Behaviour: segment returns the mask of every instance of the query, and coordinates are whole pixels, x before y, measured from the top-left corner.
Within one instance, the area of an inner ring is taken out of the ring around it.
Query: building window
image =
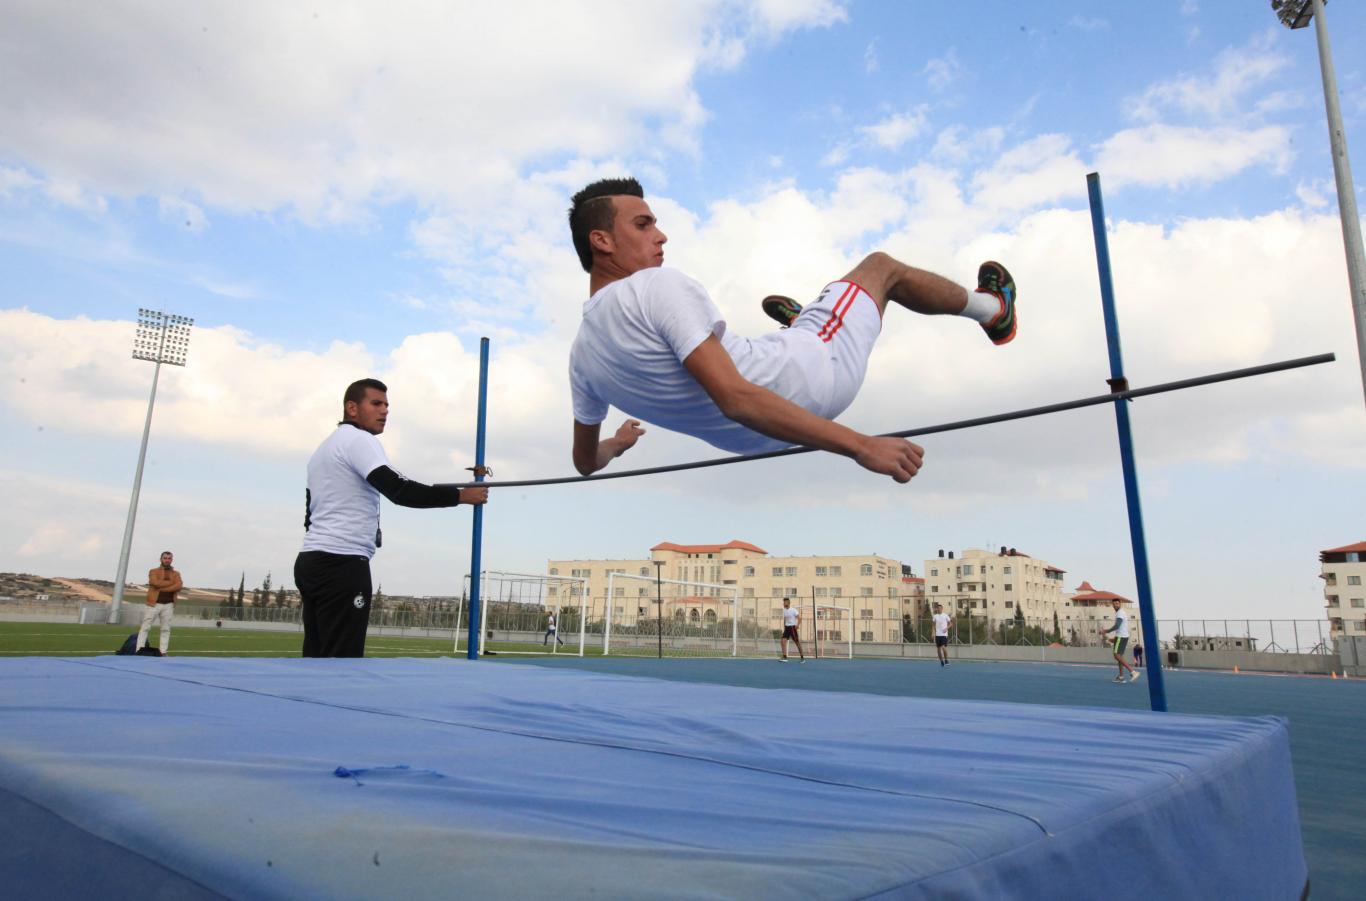
[[[549,570],[549,575],[558,575],[558,568],[552,566]]]
[[[753,598],[755,595],[754,588],[750,587],[743,588],[743,597],[749,598]]]
[[[860,567],[860,576],[871,576],[873,573],[873,569],[871,564],[862,564]]]
[[[931,576],[937,577],[939,574],[937,568],[932,568],[929,573],[930,577]]]
[[[1366,600],[1359,598],[1350,598],[1350,604],[1352,608],[1363,608],[1366,604]]]
[[[647,596],[648,592],[648,588],[642,587],[638,589],[638,596],[642,597]]]
[[[1003,567],[1003,574],[1012,574],[1012,567],[1008,565]]]
[[[842,587],[832,587],[829,594],[833,597],[842,597]]]
[[[962,575],[973,575],[973,565],[964,565],[962,568]]]
[[[614,587],[614,597],[624,597],[624,587]]]
[[[794,566],[790,567],[786,567],[785,575],[789,577],[797,577],[797,568]]]
[[[869,642],[873,641],[873,632],[859,632],[859,641]]]
[[[1360,585],[1362,584],[1360,576],[1353,575],[1348,577],[1347,584],[1353,586]]]
[[[827,594],[827,589],[824,587],[816,587],[814,590],[814,596],[819,597],[825,597]]]
[[[1010,583],[1005,583],[1002,588],[1006,591],[1012,591],[1014,586]]]
[[[860,610],[860,614],[861,618],[866,619],[873,619],[873,610],[869,608],[865,608]]]
[[[746,577],[755,577],[755,568],[751,566],[744,567],[743,575]]]
[[[1005,608],[1010,609],[1014,607],[1013,601],[1005,601],[1004,604]]]
[[[842,566],[831,566],[829,569],[829,573],[831,577],[842,577]]]
[[[780,566],[776,566],[772,568],[772,576],[776,577],[780,577],[784,575],[784,568]]]
[[[871,586],[865,586],[860,589],[860,594],[865,597],[873,595],[873,590]]]
[[[815,571],[815,575],[818,577],[823,577],[827,575],[827,567],[823,566],[816,566]]]

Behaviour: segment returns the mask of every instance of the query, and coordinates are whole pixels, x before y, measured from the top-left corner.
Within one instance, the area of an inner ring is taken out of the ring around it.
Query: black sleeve
[[[386,465],[381,465],[369,473],[365,480],[395,505],[413,508],[431,508],[452,507],[460,503],[458,487],[446,485],[428,485],[410,480],[396,472]]]

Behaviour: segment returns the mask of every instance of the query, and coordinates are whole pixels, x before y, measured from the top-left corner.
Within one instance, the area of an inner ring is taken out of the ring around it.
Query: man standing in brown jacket
[[[173,555],[169,550],[161,554],[159,567],[151,569],[148,576],[147,604],[136,643],[136,651],[140,651],[147,644],[151,627],[155,624],[159,624],[159,646],[162,656],[168,651],[173,613],[176,596],[183,586],[181,574],[172,567]]]

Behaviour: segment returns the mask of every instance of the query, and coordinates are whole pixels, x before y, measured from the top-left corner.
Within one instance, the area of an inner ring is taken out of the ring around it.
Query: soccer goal
[[[492,571],[485,571],[480,575],[477,639],[477,652],[481,655],[512,654],[568,654],[583,657],[586,642],[587,580],[581,578]],[[467,647],[469,611],[466,601],[470,594],[471,576],[465,575],[465,588],[457,614],[454,650],[459,655]],[[553,634],[549,627],[551,615],[555,624]]]
[[[614,572],[609,574],[603,621],[603,655],[736,656],[738,651],[739,592],[735,586],[668,579]]]
[[[852,611],[849,607],[819,603],[815,605],[816,613],[814,651],[816,657],[842,657],[852,660],[853,636]]]

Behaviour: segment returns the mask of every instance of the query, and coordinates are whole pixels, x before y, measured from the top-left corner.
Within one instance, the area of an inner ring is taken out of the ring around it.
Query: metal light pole
[[[1271,6],[1283,24],[1292,29],[1306,28],[1312,18],[1315,25],[1339,208],[1353,309],[1363,393],[1366,398],[1366,257],[1364,253],[1359,217],[1341,113],[1336,80],[1324,13],[1325,0],[1271,0]]]
[[[662,660],[662,589],[661,574],[664,561],[658,560],[653,561],[656,568],[657,604],[657,658]]]
[[[132,358],[155,362],[154,374],[119,560],[108,621],[113,624],[118,622],[124,590],[145,459],[161,364],[184,366],[193,319],[140,308]]]

